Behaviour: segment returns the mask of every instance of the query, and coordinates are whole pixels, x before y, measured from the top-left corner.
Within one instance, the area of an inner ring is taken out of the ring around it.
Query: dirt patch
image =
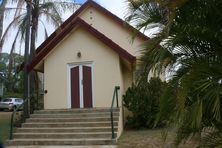
[[[173,131],[168,133],[168,137],[166,141],[163,140],[163,129],[159,129],[155,130],[146,130],[128,131],[124,131],[122,135],[119,139],[118,142],[118,148],[172,148],[174,147],[173,142],[174,133]],[[180,145],[179,148],[196,148],[197,146],[198,145],[193,142],[188,142],[190,143]]]

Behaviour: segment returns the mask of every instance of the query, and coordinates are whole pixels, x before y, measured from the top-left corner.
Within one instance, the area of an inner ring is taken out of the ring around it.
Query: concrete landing
[[[94,145],[92,146],[8,146],[5,148],[118,148],[118,146],[114,145],[106,145],[108,146],[104,145],[100,146],[102,145]]]

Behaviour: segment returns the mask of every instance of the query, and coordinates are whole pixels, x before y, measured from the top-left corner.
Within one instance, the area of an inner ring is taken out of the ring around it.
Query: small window
[[[22,101],[22,99],[16,99],[15,102],[21,103]]]
[[[12,99],[4,99],[3,102],[12,102]]]

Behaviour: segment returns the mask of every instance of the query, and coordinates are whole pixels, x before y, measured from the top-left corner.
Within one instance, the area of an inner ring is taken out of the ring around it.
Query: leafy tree
[[[135,84],[127,90],[126,94],[123,97],[124,106],[130,111],[132,112],[132,116],[128,116],[127,119],[127,124],[128,128],[137,128],[135,129],[144,128],[153,128],[155,123],[155,119],[157,114],[159,110],[160,97],[163,91],[166,84],[163,82],[158,78],[151,78],[148,83],[146,77],[143,77],[139,83]],[[160,127],[164,125],[164,123],[163,122],[159,122],[157,126]]]
[[[10,54],[6,53],[2,53],[2,56],[0,58],[0,72],[3,76],[7,78],[7,82],[5,84],[7,94],[8,93],[18,93],[22,94],[23,88],[23,74],[18,72],[18,67],[22,64],[23,60],[23,56],[20,55],[15,53],[13,54],[12,55],[14,60],[13,61],[11,66],[12,66],[10,73],[9,73],[8,69],[9,59]]]
[[[169,116],[169,123],[172,124],[178,128],[176,142],[178,144],[194,135],[201,135],[205,130],[207,128],[211,127],[210,133],[215,134],[214,130],[218,129],[217,125],[221,124],[222,110],[222,56],[222,25],[222,16],[220,12],[222,5],[222,1],[214,0],[185,0],[177,1],[171,0],[167,1],[151,0],[129,0],[129,15],[126,19],[130,22],[134,22],[139,29],[145,29],[156,26],[160,27],[160,32],[153,38],[145,43],[143,55],[141,58],[140,72],[149,71],[153,68],[158,72],[163,71],[168,73],[169,77],[169,85],[161,99],[161,109],[159,115],[159,119],[165,116]],[[204,143],[204,139],[200,141]],[[216,137],[221,139],[221,136]]]
[[[6,77],[7,73],[8,68],[7,70],[8,57],[8,54],[6,53],[2,53],[0,59],[0,71],[3,76]]]

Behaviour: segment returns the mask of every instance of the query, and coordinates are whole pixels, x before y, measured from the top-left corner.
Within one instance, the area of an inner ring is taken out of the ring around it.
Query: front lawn
[[[0,144],[2,140],[3,144],[8,138],[9,136],[10,122],[11,112],[0,112]]]
[[[154,129],[152,130],[140,130],[128,131],[124,131],[121,137],[119,138],[118,143],[118,148],[162,148],[160,147],[167,148],[172,148],[173,146],[173,138],[174,132],[169,132],[168,135],[169,135],[165,143],[163,140],[162,135],[162,129]],[[180,148],[196,148],[196,144],[193,143],[195,142],[188,142],[190,143],[180,145]]]

